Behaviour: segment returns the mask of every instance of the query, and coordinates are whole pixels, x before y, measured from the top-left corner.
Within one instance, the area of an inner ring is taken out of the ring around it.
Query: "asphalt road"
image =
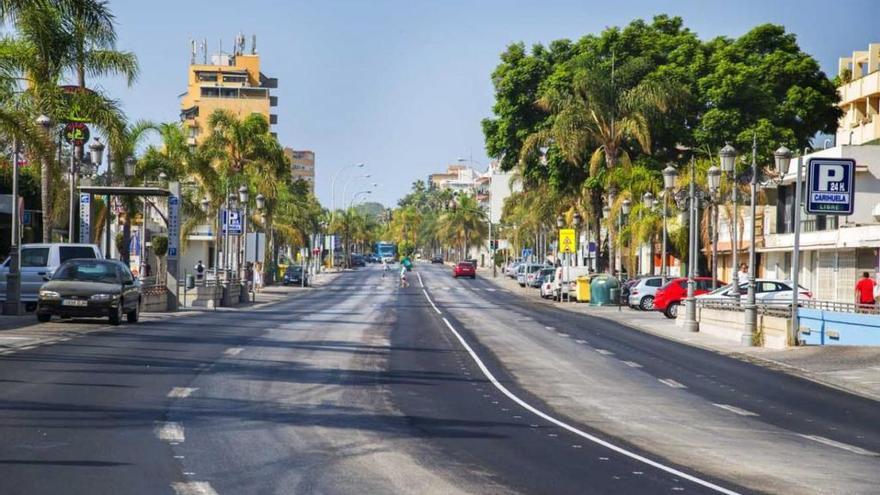
[[[524,377],[554,371],[568,362],[585,373],[607,373],[606,363],[592,361],[571,339],[576,336],[622,359],[640,363],[638,388],[646,395],[663,394],[670,401],[728,404],[756,414],[748,419],[872,452],[880,451],[873,403],[787,376],[603,322],[528,303],[484,281],[449,281],[447,271],[419,264],[425,287],[412,275],[410,288],[400,289],[375,266],[343,274],[325,287],[307,289],[276,305],[258,309],[210,312],[94,332],[62,342],[0,356],[0,494],[109,493],[179,494],[292,493],[744,493],[762,490],[752,479],[707,468],[644,440],[643,432],[628,438],[609,423],[567,407],[578,395],[549,394],[565,377],[538,387]],[[560,346],[559,362],[511,360],[504,343],[490,332],[517,338],[530,335],[537,327],[544,333],[523,344],[523,351],[535,356]],[[845,453],[870,466],[877,458],[802,438],[805,452]],[[685,385],[689,396],[663,384],[659,390],[644,385],[651,375]],[[567,342],[547,341],[549,328],[572,327]],[[527,317],[501,318],[513,302]],[[725,386],[703,385],[703,376]],[[740,398],[744,389],[753,402]],[[600,398],[600,388],[587,392]]]

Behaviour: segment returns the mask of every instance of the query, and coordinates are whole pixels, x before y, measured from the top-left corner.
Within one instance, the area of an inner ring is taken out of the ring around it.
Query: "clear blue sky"
[[[137,53],[143,73],[135,87],[127,88],[118,81],[101,81],[101,85],[120,99],[130,119],[177,120],[180,93],[185,92],[189,37],[209,40],[209,53],[217,49],[220,38],[228,51],[236,33],[257,34],[264,72],[279,79],[276,131],[283,145],[317,152],[317,194],[324,205],[329,206],[331,175],[347,164],[365,162],[374,182],[381,184],[372,197],[387,205],[396,203],[413,181],[441,169],[461,156],[487,164],[479,121],[490,114],[493,99],[490,75],[506,45],[512,42],[544,43],[561,38],[575,38],[660,13],[682,16],[686,25],[705,39],[719,35],[738,36],[759,23],[778,23],[797,34],[802,49],[816,57],[828,75],[834,75],[838,57],[867,48],[868,42],[880,42],[878,0],[758,0],[597,1],[589,0],[502,1],[498,0],[355,0],[339,1],[115,0],[110,4],[118,19],[119,47]],[[337,203],[341,202],[343,178],[337,182]]]

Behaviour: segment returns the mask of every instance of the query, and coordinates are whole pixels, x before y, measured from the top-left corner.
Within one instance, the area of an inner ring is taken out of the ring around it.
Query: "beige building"
[[[842,79],[850,81],[837,89],[840,95],[840,106],[844,112],[836,136],[838,145],[856,145],[865,144],[880,138],[880,70],[880,44],[871,43],[867,51],[855,51],[851,57],[839,58],[839,74]]]
[[[188,143],[195,146],[205,138],[207,130],[207,120],[216,109],[227,110],[242,118],[253,113],[263,114],[272,125],[277,124],[277,115],[271,113],[271,109],[277,105],[277,96],[270,96],[270,89],[277,88],[277,79],[268,77],[260,71],[260,58],[253,46],[250,54],[244,54],[244,42],[242,37],[233,54],[222,53],[212,56],[209,64],[205,54],[202,64],[195,64],[195,52],[188,71],[188,88],[181,100],[181,119],[188,127]]]
[[[315,152],[307,150],[294,150],[290,148],[284,148],[284,152],[291,163],[291,175],[293,180],[303,180],[309,184],[311,192],[314,193],[315,183]]]

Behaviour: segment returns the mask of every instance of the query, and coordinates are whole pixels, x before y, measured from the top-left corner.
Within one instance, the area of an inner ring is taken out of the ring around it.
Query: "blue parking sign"
[[[826,215],[852,215],[854,206],[854,194],[855,160],[842,158],[811,158],[808,163],[807,172],[807,184],[806,211],[811,214]]]
[[[523,248],[521,254],[521,256],[523,259],[531,257],[532,253],[532,249],[530,248]]]

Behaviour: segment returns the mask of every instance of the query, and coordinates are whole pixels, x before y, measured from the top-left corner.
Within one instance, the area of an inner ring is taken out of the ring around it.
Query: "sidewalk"
[[[658,312],[647,312],[621,307],[596,307],[581,303],[560,303],[541,299],[537,289],[521,288],[515,281],[499,272],[497,277],[493,279],[491,269],[479,268],[478,275],[495,284],[519,295],[564,310],[611,320],[641,331],[784,372],[875,400],[880,400],[880,347],[828,346],[802,346],[782,350],[748,346],[700,333],[691,333],[676,325],[675,320],[668,319]]]
[[[49,323],[38,323],[33,312],[20,316],[0,316],[0,357],[19,351],[32,349],[39,346],[68,341],[74,338],[94,332],[125,328],[129,324],[125,323],[116,328],[101,320],[62,320],[54,318]],[[216,309],[186,308],[177,312],[149,313],[141,313],[140,318],[142,322],[155,322],[173,318],[180,318],[208,312],[234,312],[243,310],[258,309],[275,304],[291,297],[304,295],[313,290],[319,290],[337,278],[340,273],[322,273],[313,279],[311,288],[303,288],[296,286],[268,286],[258,293],[256,303],[242,304],[232,307],[221,307]]]

